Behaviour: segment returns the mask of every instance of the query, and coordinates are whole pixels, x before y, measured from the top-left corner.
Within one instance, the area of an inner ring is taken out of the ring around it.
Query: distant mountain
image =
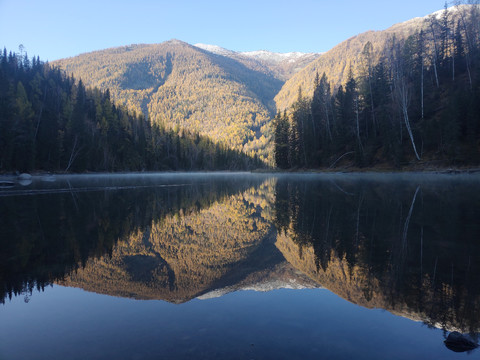
[[[286,81],[297,72],[302,69],[321,55],[320,53],[304,53],[300,52],[278,53],[264,50],[245,52],[236,52],[215,45],[201,44],[195,44],[195,46],[210,52],[220,55],[236,59],[240,61],[248,58],[257,61],[262,66],[267,68],[279,79]]]

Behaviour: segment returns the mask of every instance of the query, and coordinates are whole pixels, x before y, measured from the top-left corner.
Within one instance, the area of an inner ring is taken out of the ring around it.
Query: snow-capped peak
[[[193,45],[199,48],[212,53],[225,56],[242,56],[268,62],[277,64],[286,61],[290,62],[294,62],[301,58],[313,56],[317,56],[319,54],[309,53],[296,52],[280,53],[272,52],[264,50],[244,52],[237,52],[230,50],[224,48],[216,45],[198,43],[198,44]]]
[[[194,46],[209,52],[220,55],[232,55],[236,54],[236,52],[226,49],[216,45],[211,45],[207,44],[197,43],[198,44],[194,44]]]
[[[424,19],[428,19],[432,17],[437,18],[435,19],[439,20],[443,17],[445,10],[446,9],[441,9],[443,10],[439,10],[433,13],[423,17]],[[448,12],[451,14],[456,12],[459,10],[458,6],[454,6],[447,8],[447,12]]]
[[[241,52],[240,54],[248,57],[252,57],[261,60],[271,62],[279,63],[285,61],[294,61],[298,59],[306,56],[313,55],[313,54],[298,52],[280,53],[272,52],[264,50],[259,51]]]

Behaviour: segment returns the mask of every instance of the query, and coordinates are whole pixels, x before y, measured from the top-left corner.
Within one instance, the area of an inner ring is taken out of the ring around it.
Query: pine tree
[[[274,154],[276,166],[282,169],[290,168],[289,159],[289,124],[288,119],[285,112],[283,116],[278,112],[274,120],[273,127],[274,125]]]
[[[34,132],[34,127],[33,122],[34,114],[31,103],[29,101],[23,83],[18,81],[17,86],[14,117],[13,132],[14,142],[13,159],[13,163],[16,168],[21,171],[31,171],[34,167],[34,159],[35,159],[33,138]]]

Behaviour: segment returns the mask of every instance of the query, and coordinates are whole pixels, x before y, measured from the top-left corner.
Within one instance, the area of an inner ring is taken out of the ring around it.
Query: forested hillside
[[[169,129],[183,129],[197,132],[231,148],[241,150],[252,156],[256,154],[265,160],[271,152],[268,148],[270,135],[269,124],[271,117],[275,112],[274,97],[284,82],[277,79],[267,68],[252,60],[245,59],[241,62],[231,58],[217,55],[177,40],[173,40],[161,44],[128,46],[89,53],[58,61],[54,63],[83,81],[88,85],[103,90],[109,89],[113,99],[117,102],[138,113],[143,112],[153,124],[157,124]]]
[[[214,144],[211,140],[192,131],[167,129],[158,124],[151,124],[142,114],[138,115],[122,106],[115,105],[108,90],[86,88],[83,82],[67,76],[60,69],[41,62],[38,57],[30,58],[25,54],[8,53],[5,48],[0,57],[0,172],[41,170],[70,172],[101,171],[225,169],[241,169],[261,165],[247,156],[234,151],[221,144]]]
[[[371,66],[377,64],[385,55],[386,49],[391,49],[393,41],[404,41],[410,36],[423,30],[423,35],[426,41],[433,41],[434,36],[440,42],[443,10],[424,17],[415,18],[402,23],[396,24],[385,30],[375,31],[368,31],[352,37],[342,42],[307,65],[286,82],[275,98],[277,110],[282,111],[289,108],[297,99],[298,90],[300,86],[305,96],[309,97],[313,96],[314,88],[314,80],[317,73],[321,75],[325,73],[333,89],[337,89],[339,85],[345,86],[349,78],[350,70],[355,77],[362,75],[369,61]],[[469,6],[463,5],[449,8],[449,21],[454,21],[456,26],[458,21],[462,21],[462,15],[465,21]],[[364,50],[367,43],[371,44],[367,60]],[[428,56],[432,58],[433,48],[429,48]]]
[[[281,168],[303,167],[314,168],[342,166],[371,167],[385,166],[390,167],[416,166],[420,168],[443,166],[471,166],[480,164],[480,52],[479,9],[477,5],[456,7],[439,12],[429,17],[411,22],[417,30],[407,37],[392,32],[380,48],[368,41],[362,44],[363,48],[358,55],[358,65],[351,64],[340,72],[318,73],[311,80],[314,97],[305,96],[304,87],[297,88],[297,99],[288,112],[278,113],[275,119],[275,157],[277,166]],[[339,84],[338,90],[333,86],[328,74],[333,74],[333,84]],[[340,56],[339,60],[349,59]]]

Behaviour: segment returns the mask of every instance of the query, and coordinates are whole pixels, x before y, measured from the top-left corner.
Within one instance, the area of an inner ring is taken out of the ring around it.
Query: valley
[[[477,5],[456,5],[420,18],[415,18],[380,31],[368,31],[352,37],[323,53],[252,51],[235,51],[203,43],[192,45],[176,39],[157,44],[134,44],[86,53],[48,63],[3,51],[0,96],[8,106],[2,108],[0,146],[5,150],[0,161],[0,172],[41,170],[54,171],[211,170],[255,169],[259,168],[291,170],[336,168],[349,170],[368,169],[396,170],[409,169],[474,168],[480,166],[480,149],[478,145],[480,108],[475,100],[479,92],[480,30],[476,25],[480,15]]]

